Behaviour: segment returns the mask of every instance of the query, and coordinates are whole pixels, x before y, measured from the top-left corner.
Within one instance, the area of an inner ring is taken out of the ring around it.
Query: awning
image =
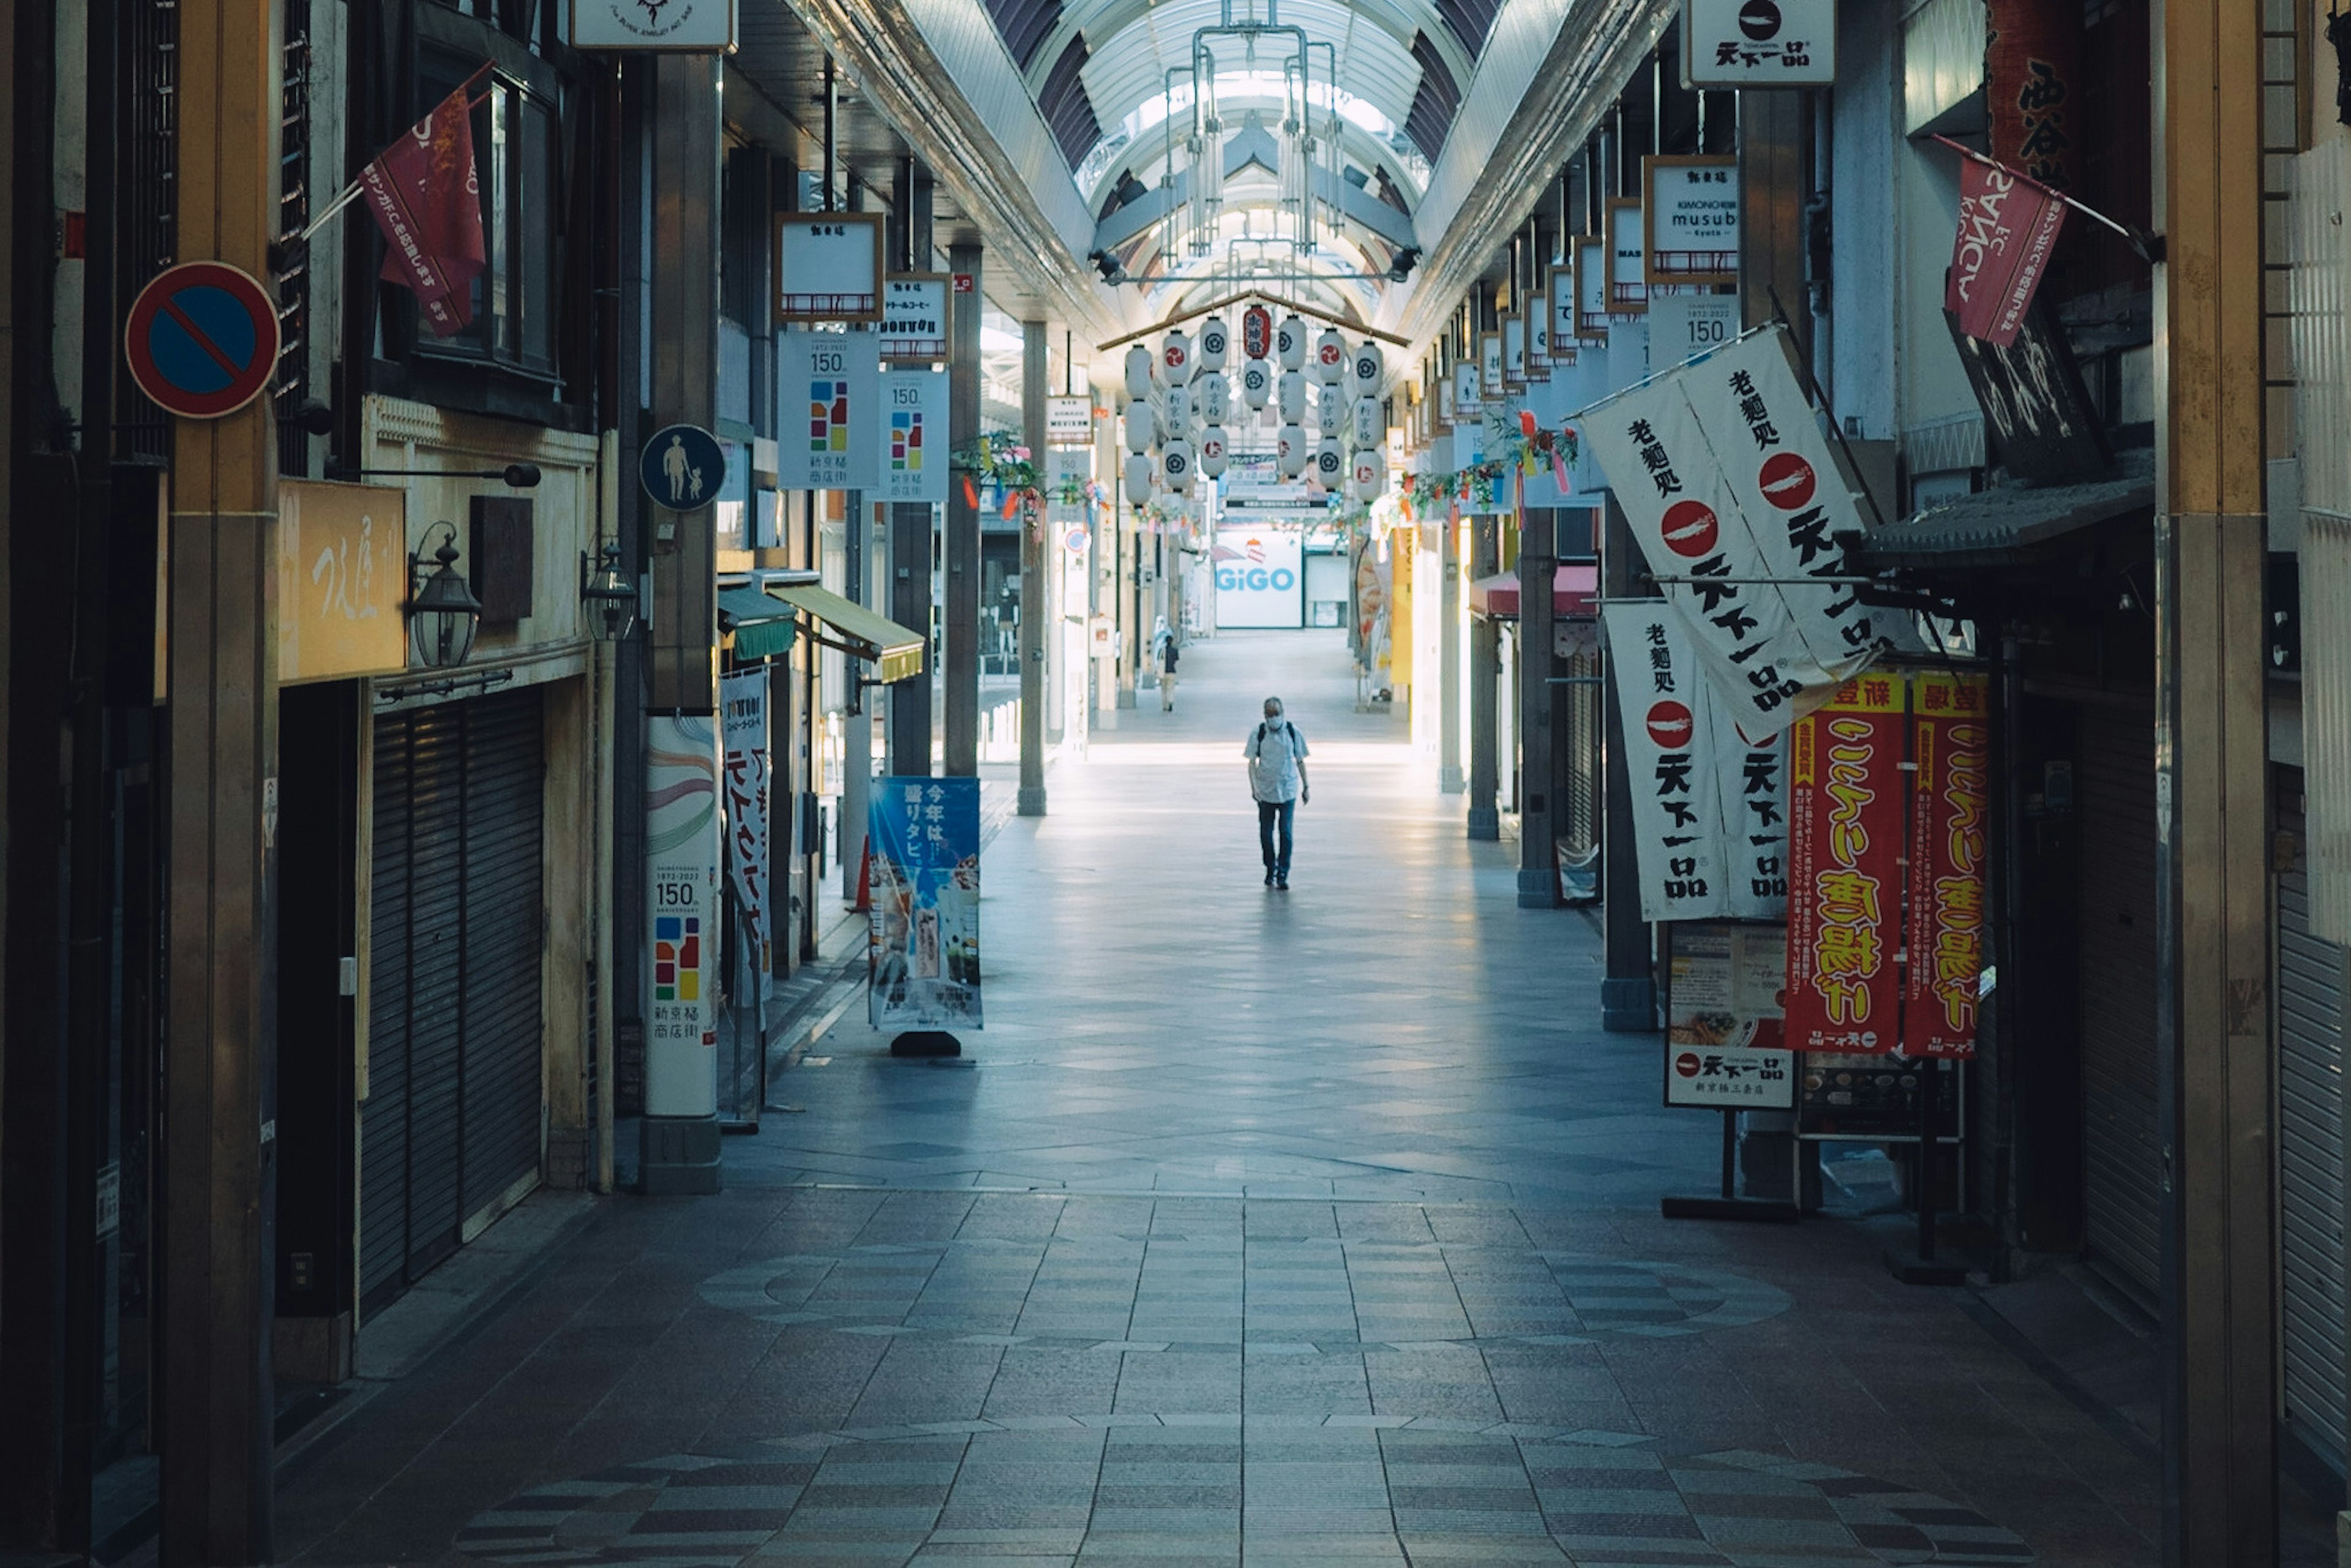
[[[753,587],[720,588],[716,598],[719,630],[734,634],[733,653],[737,660],[745,662],[786,654],[793,643],[796,625],[793,610]]]
[[[1864,567],[1989,567],[2021,563],[2037,548],[2095,525],[2152,508],[2155,497],[2152,452],[2142,449],[2124,453],[2107,475],[2083,484],[2032,487],[2003,486],[1958,498],[1870,532],[1855,552]]]
[[[1553,590],[1553,615],[1589,617],[1595,613],[1598,567],[1591,563],[1563,563],[1556,569]],[[1499,619],[1517,619],[1520,607],[1520,583],[1516,573],[1505,573],[1474,580],[1468,586],[1471,612]]]
[[[830,638],[812,632],[817,640],[878,664],[872,680],[887,685],[920,674],[925,667],[925,636],[818,585],[770,583],[765,594],[807,612],[826,624],[836,636]]]

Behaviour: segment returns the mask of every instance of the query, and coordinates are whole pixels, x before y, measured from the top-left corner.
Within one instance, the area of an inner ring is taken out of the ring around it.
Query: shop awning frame
[[[765,586],[765,595],[791,606],[831,629],[832,637],[808,627],[807,633],[813,641],[876,664],[872,682],[885,685],[920,674],[924,671],[927,637],[818,585],[770,582]]]
[[[781,604],[754,587],[721,587],[716,596],[719,630],[734,634],[733,656],[740,663],[784,655],[789,652],[798,625],[792,607]]]
[[[1563,562],[1557,567],[1553,583],[1553,616],[1589,619],[1596,615],[1598,594],[1598,567],[1593,562]],[[1475,580],[1468,585],[1468,601],[1472,613],[1500,620],[1516,620],[1520,610],[1520,582],[1514,571]]]

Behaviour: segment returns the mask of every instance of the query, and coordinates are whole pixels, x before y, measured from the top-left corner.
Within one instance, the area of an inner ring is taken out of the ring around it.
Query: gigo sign
[[[1290,528],[1224,528],[1218,531],[1213,555],[1217,590],[1217,625],[1228,627],[1297,627],[1302,624],[1302,545],[1300,534]]]

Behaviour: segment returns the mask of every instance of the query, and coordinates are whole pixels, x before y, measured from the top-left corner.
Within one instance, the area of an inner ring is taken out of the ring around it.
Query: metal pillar
[[[710,429],[716,422],[721,133],[718,62],[710,55],[675,54],[654,60],[648,127],[653,171],[653,278],[650,342],[653,425],[686,423]],[[717,657],[714,512],[707,507],[692,513],[654,512],[648,547],[654,607],[648,639],[648,716],[716,718]],[[720,1131],[715,1107],[716,1051],[698,1042],[659,1039],[647,1030],[646,1115],[641,1124],[641,1183],[647,1193],[715,1193],[720,1183]],[[719,851],[715,820],[709,830],[708,853],[715,867]],[[713,1086],[705,1100],[699,1088],[705,1073]],[[636,960],[650,967],[650,950]]]
[[[1497,800],[1499,782],[1497,705],[1499,672],[1499,628],[1490,616],[1473,616],[1469,631],[1469,747],[1467,838],[1475,841],[1498,841],[1500,832]],[[1499,570],[1499,517],[1485,514],[1473,520],[1469,573],[1473,580],[1493,576]]]
[[[842,901],[848,907],[855,904],[864,850],[870,800],[873,730],[871,700],[862,683],[864,670],[861,661],[846,661],[852,693],[843,721],[843,771],[839,840]],[[866,559],[877,539],[876,518],[883,509],[858,492],[851,494],[844,526],[844,597],[860,605],[869,604]]]
[[[1623,716],[1613,677],[1602,685],[1605,757],[1602,834],[1604,970],[1601,1000],[1604,1030],[1646,1032],[1656,1027],[1652,932],[1642,916],[1630,780],[1623,738]],[[1604,600],[1635,597],[1638,554],[1625,517],[1613,494],[1607,497],[1603,520],[1601,580]]]
[[[1559,904],[1553,800],[1558,782],[1551,678],[1554,670],[1553,591],[1556,570],[1556,512],[1547,507],[1521,511],[1520,551],[1517,570],[1520,590],[1520,866],[1518,876],[1518,901],[1520,907],[1552,908]]]
[[[1020,544],[1020,617],[1018,645],[1020,673],[1020,755],[1017,811],[1021,816],[1043,816],[1048,809],[1044,779],[1046,581],[1044,539],[1047,515],[1041,502],[1032,516],[1023,514]],[[1023,371],[1022,412],[1025,441],[1044,478],[1049,350],[1043,320],[1023,322]]]
[[[1783,308],[1801,362],[1810,365],[1812,315],[1805,308],[1807,271],[1804,211],[1808,183],[1807,141],[1811,119],[1804,89],[1740,89],[1739,99],[1738,160],[1741,190],[1740,287],[1743,323],[1750,328],[1767,323]]]
[[[932,768],[932,567],[934,553],[935,507],[931,503],[898,503],[890,506],[888,584],[883,596],[891,619],[925,635],[925,659],[921,671],[889,686],[885,771],[893,775],[929,775]],[[932,180],[926,170],[909,160],[898,195],[911,270],[929,270],[934,254]]]
[[[946,515],[944,634],[945,776],[977,776],[979,716],[979,620],[981,584],[980,518],[959,484],[951,484]],[[949,430],[952,450],[964,450],[981,434],[980,321],[984,300],[977,285],[982,253],[977,246],[962,245],[950,247],[950,270],[973,277],[971,291],[950,296]]]
[[[1444,794],[1460,794],[1465,787],[1461,760],[1461,597],[1458,521],[1450,517],[1439,525],[1438,565],[1439,572],[1439,720],[1438,724],[1439,789]]]
[[[174,422],[169,622],[170,703],[169,1000],[162,1203],[161,1553],[172,1564],[252,1564],[273,1559],[273,1328],[275,1181],[277,460],[273,401],[266,395],[222,420]],[[282,52],[281,8],[264,0],[185,0],[179,19],[178,256],[221,260],[265,279],[278,214]]]
[[[2154,274],[2162,415],[2156,543],[2158,692],[2158,1102],[2169,1190],[2163,1260],[2165,1562],[2189,1568],[2276,1562],[2275,1323],[2272,1012],[2270,991],[2263,588],[2265,564],[2262,9],[2255,0],[2169,0],[2158,9],[2157,224],[2167,249]]]
[[[1140,593],[1141,507],[1148,497],[1129,496],[1117,525],[1116,589],[1113,613],[1116,619],[1118,656],[1116,664],[1115,702],[1119,709],[1135,708],[1140,646],[1143,632],[1137,623]]]

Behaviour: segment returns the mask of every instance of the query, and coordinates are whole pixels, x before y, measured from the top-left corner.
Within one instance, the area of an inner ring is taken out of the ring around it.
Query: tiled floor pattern
[[[938,1334],[967,1343],[1175,1353],[1242,1346],[1251,1354],[1400,1353],[1498,1339],[1530,1344],[1583,1344],[1605,1336],[1671,1337],[1758,1322],[1788,1310],[1789,1297],[1770,1285],[1719,1270],[1588,1255],[1317,1238],[1246,1242],[1237,1230],[1227,1239],[1158,1233],[1045,1241],[990,1238],[925,1244],[878,1243],[839,1253],[789,1255],[723,1271],[701,1282],[700,1297],[712,1305],[780,1325],[828,1323],[843,1333]]]
[[[1088,1420],[1061,1416],[810,1434],[644,1460],[526,1491],[475,1517],[457,1537],[463,1552],[513,1565],[620,1563],[714,1568],[746,1563],[894,1564],[939,1562],[1265,1563],[1574,1563],[1580,1568],[1797,1568],[1860,1563],[2021,1563],[2034,1561],[2023,1542],[1968,1508],[1842,1469],[1761,1453],[1678,1449],[1643,1434],[1553,1430],[1406,1416],[1249,1422],[1237,1413],[1153,1413]]]
[[[281,1488],[279,1560],[319,1565],[629,1561],[690,1568],[745,1563],[1308,1563],[1834,1564],[1937,1561],[2140,1568],[2156,1560],[2157,1467],[1983,1329],[1956,1295],[1894,1283],[1870,1239],[1834,1222],[1749,1228],[1664,1221],[1657,1197],[1713,1188],[1719,1123],[1662,1107],[1657,1040],[1597,1030],[1600,942],[1585,915],[1517,908],[1512,846],[1470,843],[1402,717],[1358,716],[1335,638],[1264,633],[1195,644],[1176,716],[1149,702],[1050,776],[1051,816],[1008,821],[987,852],[987,1026],[951,1064],[903,1061],[852,1021],[810,1048],[826,1063],[778,1074],[774,1100],[800,1107],[728,1144],[718,1197],[608,1200],[474,1331],[364,1404]],[[1281,692],[1315,749],[1291,892],[1263,888],[1238,747],[1265,691]]]

